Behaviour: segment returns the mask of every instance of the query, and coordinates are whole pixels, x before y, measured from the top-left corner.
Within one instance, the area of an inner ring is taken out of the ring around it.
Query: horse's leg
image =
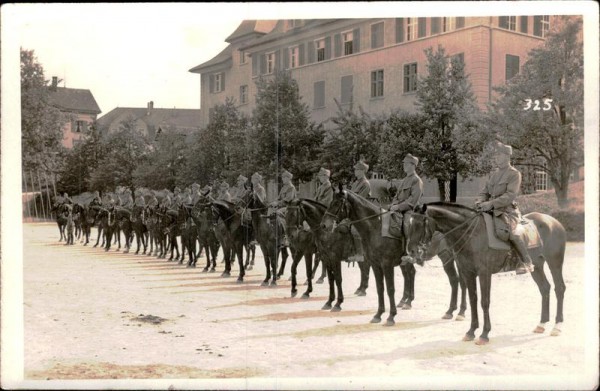
[[[407,271],[406,275],[405,286],[407,297],[405,301],[402,306],[402,310],[408,310],[412,308],[412,302],[414,299],[415,294],[414,293],[415,280],[416,270],[413,264],[409,264],[404,266]]]
[[[403,295],[398,305],[398,307],[402,308],[405,302],[407,302],[409,297],[409,275],[407,265],[401,265],[400,267],[403,277]]]
[[[236,246],[236,252],[238,263],[239,269],[239,273],[237,281],[238,283],[242,283],[245,275],[244,260],[244,247],[243,242],[240,241]]]
[[[225,269],[222,274],[221,276],[224,277],[228,277],[230,276],[231,266],[231,258],[233,250],[234,249],[230,247],[229,243],[226,248],[225,246],[223,252],[225,264]]]
[[[337,289],[338,298],[334,307],[331,312],[341,311],[341,304],[343,303],[344,299],[342,283],[342,273],[341,260],[339,260],[334,263],[333,268],[326,271],[329,273],[333,273]]]
[[[263,286],[267,286],[271,277],[271,262],[269,250],[265,249],[263,251],[263,255],[266,271],[266,277],[262,283],[260,284]],[[261,245],[261,249],[262,251],[262,247]]]
[[[309,298],[311,292],[312,293],[313,288],[312,285],[312,280],[313,276],[312,273],[312,269],[313,253],[309,250],[308,249],[304,255],[307,275],[308,286],[306,291],[303,295],[302,298],[306,298],[305,299]]]
[[[563,320],[563,309],[564,295],[566,288],[563,277],[562,272],[562,268],[564,257],[564,248],[562,252],[558,258],[556,264],[548,263],[552,276],[554,282],[556,298],[557,298],[556,322],[551,334],[552,336],[556,336],[560,335],[561,331],[561,327]],[[540,264],[540,270],[542,267]]]
[[[295,297],[297,294],[297,267],[302,256],[301,252],[293,249],[292,254],[291,277],[291,297]]]
[[[101,234],[102,233],[102,229],[103,228],[99,227],[97,229],[97,240],[93,247],[97,247],[99,243]]]
[[[448,310],[446,312],[441,319],[453,319],[453,313],[457,308],[457,301],[459,281],[459,277],[457,272],[452,258],[448,256],[448,252],[443,252],[438,255],[442,261],[444,270],[448,278],[451,288],[451,296]]]
[[[284,265],[288,257],[288,253],[287,248],[284,247],[279,250],[277,248],[275,244],[274,243],[273,249],[274,247],[274,255],[271,259],[271,266],[273,275],[272,276],[272,280],[270,284],[271,286],[275,286],[277,285],[276,281],[280,276],[276,275],[278,260],[279,256],[278,258],[279,253],[281,253],[282,261]]]
[[[362,262],[358,262],[359,267],[361,275],[361,280],[359,288],[356,290],[355,294],[359,296],[366,296],[366,291],[368,287],[368,283],[370,271],[371,266],[365,257],[364,261]]]
[[[476,342],[477,345],[484,345],[488,343],[489,339],[488,335],[491,330],[491,322],[489,313],[489,309],[491,300],[491,273],[488,272],[479,276],[481,295],[481,306],[483,311],[484,319],[484,324],[483,331],[479,338]]]
[[[468,273],[470,274],[465,276],[465,280],[469,296],[469,303],[471,310],[471,324],[470,328],[463,338],[463,341],[470,341],[474,340],[475,336],[475,331],[479,326],[478,322],[477,303],[478,299],[477,294],[477,276],[473,273]]]
[[[461,303],[460,307],[459,312],[456,317],[455,320],[460,321],[464,320],[465,316],[465,312],[467,307],[466,299],[467,295],[467,291],[466,284],[464,277],[459,268],[458,270],[458,274],[459,284],[461,291]]]
[[[546,325],[549,321],[549,315],[550,293],[551,286],[545,275],[544,270],[543,263],[537,264],[534,270],[531,274],[540,292],[542,300],[541,316],[540,323],[536,327],[533,332],[536,333],[542,333],[545,331]]]
[[[63,238],[62,229],[61,230],[61,225],[57,220],[57,226],[59,230],[60,235],[59,242],[61,242]]]
[[[332,304],[335,298],[334,276],[334,275],[335,274],[330,271],[328,274],[329,293],[329,297],[328,300],[322,308],[324,310],[331,310],[332,308]],[[327,268],[330,268],[329,264]]]
[[[186,249],[189,250],[189,248],[187,248],[188,243],[187,242],[187,235],[182,233],[181,240],[181,254],[182,255],[178,256],[179,264],[182,264],[185,257]]]
[[[287,251],[285,247],[284,247],[280,250],[282,257],[282,262],[280,266],[279,271],[277,274],[277,279],[281,278],[283,276],[286,264],[287,258]],[[284,250],[286,255],[285,257],[284,255]],[[292,258],[294,257],[292,253]]]
[[[378,309],[371,321],[371,323],[377,323],[381,322],[381,315],[385,312],[384,293],[384,278],[383,271],[380,265],[376,264],[377,265],[372,265],[374,276],[375,276],[377,293],[378,297]]]
[[[397,313],[395,301],[394,267],[391,262],[390,264],[383,267],[383,273],[384,273],[386,289],[390,306],[390,311],[389,316],[384,326],[393,326],[395,323],[394,318]]]

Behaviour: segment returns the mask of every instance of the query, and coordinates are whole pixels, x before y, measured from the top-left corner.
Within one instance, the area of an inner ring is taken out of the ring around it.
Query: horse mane
[[[467,206],[461,204],[449,202],[442,201],[438,201],[436,202],[427,203],[424,205],[431,206],[440,206],[445,207],[456,208],[465,210],[473,212],[476,212],[476,210]]]
[[[346,193],[349,194],[353,195],[364,207],[376,209],[378,211],[380,210],[380,206],[377,205],[365,198],[356,193],[349,190],[345,190]]]
[[[299,201],[301,202],[305,202],[309,204],[318,208],[322,208],[326,210],[327,208],[327,206],[320,202],[312,199],[304,198],[300,198]]]

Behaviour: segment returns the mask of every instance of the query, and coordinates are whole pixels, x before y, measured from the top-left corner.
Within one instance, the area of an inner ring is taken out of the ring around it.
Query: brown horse
[[[446,242],[456,251],[458,265],[466,282],[469,295],[472,319],[470,328],[462,340],[471,341],[475,339],[475,330],[479,327],[477,305],[477,287],[476,280],[479,276],[484,323],[483,331],[476,343],[480,345],[489,342],[488,335],[491,329],[489,312],[491,284],[491,275],[502,271],[509,260],[507,251],[491,249],[488,244],[488,237],[482,212],[461,205],[440,202],[422,206],[419,211],[422,214],[414,214],[409,220],[406,227],[407,243],[407,250],[410,256],[420,258],[424,248],[429,244],[433,231],[437,230],[445,235]],[[524,216],[535,224],[542,240],[542,246],[528,250],[536,268],[532,275],[542,297],[541,321],[534,331],[542,334],[549,319],[550,285],[544,273],[544,264],[548,265],[554,281],[557,303],[556,324],[551,334],[560,335],[560,327],[563,320],[563,303],[565,288],[562,272],[566,242],[565,228],[551,216],[534,212]]]

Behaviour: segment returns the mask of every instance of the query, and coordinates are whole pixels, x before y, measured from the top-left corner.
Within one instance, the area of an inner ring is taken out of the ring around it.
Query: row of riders
[[[239,266],[238,282],[243,282],[245,271],[253,268],[255,244],[259,244],[265,260],[266,276],[261,285],[274,285],[283,272],[290,251],[292,256],[291,275],[291,296],[297,295],[297,264],[305,258],[307,287],[302,297],[307,299],[312,291],[312,279],[319,263],[323,263],[329,283],[329,298],[322,308],[340,312],[343,298],[341,265],[343,261],[358,261],[362,279],[355,295],[366,295],[370,270],[375,274],[379,308],[371,321],[378,324],[385,309],[384,287],[388,297],[390,310],[386,325],[393,325],[396,313],[394,267],[400,266],[404,280],[403,295],[397,307],[410,310],[414,297],[415,265],[438,255],[448,276],[452,290],[450,304],[443,318],[451,320],[457,307],[458,286],[462,287],[461,304],[457,319],[463,319],[466,308],[465,288],[469,296],[471,311],[471,326],[463,340],[473,340],[478,325],[476,277],[480,279],[485,328],[476,343],[487,344],[490,328],[489,311],[491,274],[507,270],[507,264],[520,275],[530,271],[542,294],[542,317],[534,332],[543,332],[549,319],[549,284],[543,271],[544,262],[549,265],[554,281],[557,300],[556,326],[551,334],[559,335],[565,286],[562,276],[565,242],[564,228],[550,216],[534,213],[522,217],[515,200],[520,190],[521,173],[510,164],[511,147],[498,142],[496,146],[496,171],[492,173],[473,208],[451,203],[422,204],[423,182],[416,172],[419,159],[409,153],[403,160],[405,176],[397,187],[389,208],[382,208],[371,196],[371,185],[366,176],[369,166],[361,160],[354,167],[355,180],[348,189],[331,186],[329,169],[321,168],[317,175],[319,183],[313,198],[298,198],[292,181],[293,175],[285,169],[281,174],[282,185],[277,200],[267,203],[261,175],[255,172],[249,180],[241,174],[231,190],[227,183],[201,188],[196,183],[182,192],[176,187],[173,196],[168,192],[136,192],[134,200],[128,189],[115,201],[110,193],[103,201],[97,192],[88,206],[74,204],[66,194],[59,213],[70,222],[77,214],[88,244],[89,226],[98,226],[98,241],[104,236],[104,248],[108,252],[115,232],[120,244],[120,229],[126,238],[125,251],[129,251],[133,235],[137,240],[137,254],[142,243],[144,255],[149,243],[149,253],[164,259],[169,249],[182,262],[188,252],[188,266],[194,266],[203,249],[208,260],[204,271],[215,271],[217,251],[222,247],[225,265],[223,276],[229,276],[236,258]],[[505,249],[490,248],[491,235],[505,241]],[[486,229],[485,215],[493,215],[491,230]],[[182,251],[180,256],[177,241],[181,237]],[[282,262],[277,273],[279,255]]]

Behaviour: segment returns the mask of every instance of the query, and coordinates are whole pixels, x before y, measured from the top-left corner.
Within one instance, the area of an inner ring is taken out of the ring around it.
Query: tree
[[[328,134],[325,140],[321,157],[322,165],[332,169],[332,180],[344,183],[350,182],[354,177],[354,171],[353,166],[362,158],[370,167],[375,168],[378,162],[379,154],[379,140],[385,120],[381,118],[370,116],[359,107],[359,112],[354,111],[352,106],[345,108],[336,101],[338,108],[337,116],[330,119],[336,125]]]
[[[441,45],[435,53],[431,47],[425,50],[427,58],[427,75],[419,80],[417,95],[417,106],[421,115],[427,119],[425,132],[421,141],[423,145],[422,154],[424,175],[437,179],[442,201],[445,193],[444,182],[451,181],[450,201],[456,201],[456,187],[458,174],[464,177],[483,175],[489,167],[482,158],[482,152],[492,135],[480,126],[480,115],[470,82],[465,74],[463,61],[457,56],[449,58]]]
[[[282,168],[291,171],[298,180],[305,181],[311,180],[313,175],[319,168],[318,154],[324,135],[322,127],[311,122],[308,107],[301,99],[297,82],[290,76],[289,72],[282,71],[275,74],[273,78],[268,80],[261,78],[257,79],[257,105],[253,112],[252,122],[250,151],[253,168],[261,171],[268,176],[275,177]]]
[[[547,172],[550,180],[554,186],[559,206],[564,207],[568,205],[567,193],[569,184],[569,178],[574,168],[583,162],[583,46],[579,36],[582,24],[581,17],[560,17],[554,30],[549,33],[543,45],[530,51],[527,62],[523,65],[521,73],[512,78],[506,85],[497,87],[495,91],[499,93],[499,98],[491,106],[487,120],[491,127],[497,130],[497,137],[515,147],[515,163],[534,167],[538,170]]]
[[[62,126],[70,120],[57,109],[51,106],[49,102],[48,82],[44,78],[44,68],[38,61],[33,50],[20,49],[21,89],[21,109],[22,155],[23,169],[28,170],[35,170],[40,169],[54,173],[60,169],[61,155],[64,151],[62,144],[63,135]]]

